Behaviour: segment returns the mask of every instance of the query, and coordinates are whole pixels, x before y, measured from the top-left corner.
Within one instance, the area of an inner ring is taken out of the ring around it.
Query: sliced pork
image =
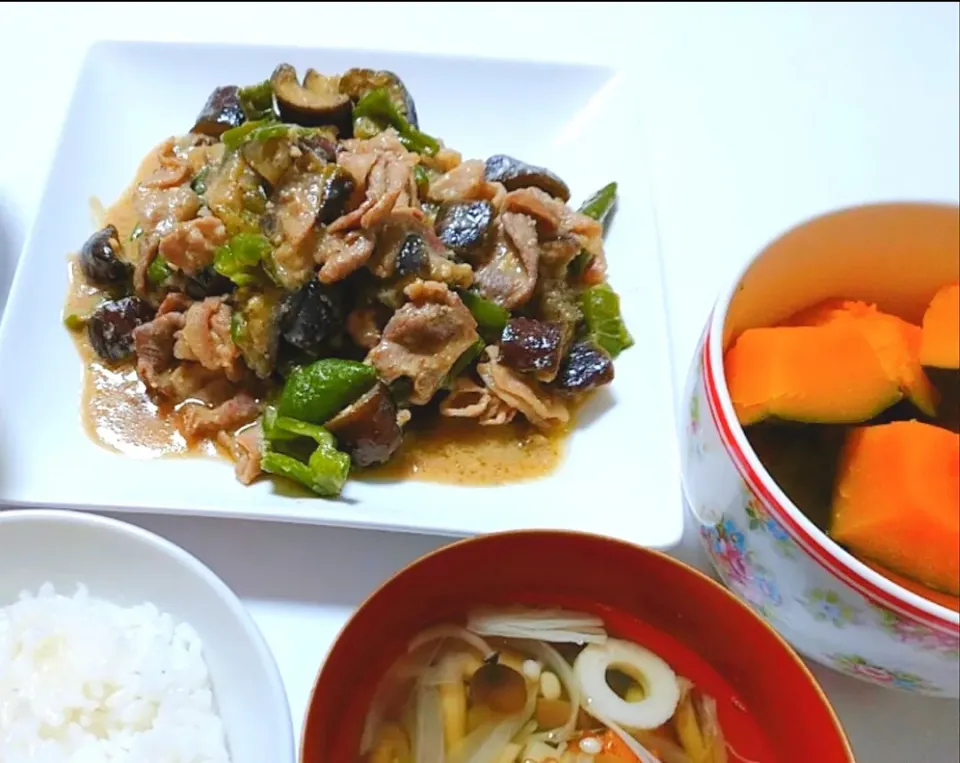
[[[176,151],[176,142],[174,138],[169,138],[160,148],[157,154],[158,165],[150,175],[143,180],[142,185],[147,188],[160,189],[167,189],[182,185],[190,179],[193,173],[192,167],[186,156]]]
[[[360,230],[352,230],[345,233],[327,233],[323,235],[314,258],[322,265],[317,276],[322,283],[331,284],[344,279],[367,263],[374,251],[374,236],[368,232]]]
[[[550,429],[566,423],[570,420],[570,414],[562,399],[547,390],[530,377],[522,378],[502,364],[498,346],[488,346],[485,350],[488,360],[478,364],[477,371],[487,388],[500,399],[523,414],[531,424],[540,429]]]
[[[242,391],[228,400],[214,407],[191,403],[185,406],[180,412],[180,428],[186,438],[193,441],[209,438],[222,431],[233,431],[255,420],[260,412],[262,406],[248,393]]]
[[[410,379],[412,383],[410,403],[423,406],[434,396],[457,359],[479,340],[476,321],[458,296],[441,283],[418,281],[405,288],[405,294],[410,301],[397,310],[385,327],[381,340],[368,354],[367,359],[377,370],[381,378],[388,384],[402,377]]]
[[[494,244],[486,262],[476,269],[474,279],[479,292],[485,297],[508,309],[513,309],[528,303],[536,286],[540,253],[536,225],[532,218],[518,213],[502,213],[498,221]]]
[[[510,423],[517,413],[516,409],[492,393],[488,387],[479,384],[466,375],[457,378],[450,392],[440,404],[441,415],[454,418],[476,419],[481,426],[497,426]]]
[[[159,240],[158,253],[174,268],[189,274],[196,274],[213,263],[216,249],[228,241],[229,237],[225,226],[216,216],[206,216],[177,224],[173,230]]]
[[[175,357],[182,360],[197,361],[207,370],[223,372],[228,380],[235,382],[242,380],[245,370],[239,351],[231,336],[231,325],[232,311],[222,297],[209,297],[204,300],[190,305],[184,317],[184,325],[177,337],[173,350]]]

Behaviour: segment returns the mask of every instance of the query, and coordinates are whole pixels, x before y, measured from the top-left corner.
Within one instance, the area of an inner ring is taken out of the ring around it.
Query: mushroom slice
[[[303,126],[314,127],[326,125],[336,126],[343,135],[347,135],[350,126],[352,113],[352,103],[349,96],[339,92],[339,83],[337,77],[326,77],[311,69],[307,71],[302,84],[298,81],[296,70],[288,64],[280,64],[274,71],[271,78],[280,115],[283,120]]]

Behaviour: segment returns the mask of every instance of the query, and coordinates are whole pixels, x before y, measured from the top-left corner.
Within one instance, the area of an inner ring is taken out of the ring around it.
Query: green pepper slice
[[[436,139],[413,127],[400,112],[390,97],[389,91],[385,88],[378,88],[365,93],[354,106],[353,115],[355,120],[369,119],[378,125],[394,127],[399,135],[400,140],[408,150],[432,156],[440,150],[440,144]]]
[[[257,282],[258,278],[255,270],[264,258],[270,254],[271,246],[265,237],[257,233],[237,233],[226,244],[222,245],[215,251],[213,267],[219,273],[232,281],[239,286],[246,286]]]
[[[274,114],[273,101],[273,86],[269,79],[260,83],[239,89],[238,94],[238,99],[247,119],[252,121],[266,119]]]
[[[467,348],[455,362],[448,373],[444,383],[445,387],[450,387],[458,376],[459,376],[469,367],[472,362],[478,358],[485,348],[486,344],[483,340],[478,339],[474,344]]]
[[[286,477],[302,484],[322,497],[337,497],[341,492],[350,472],[350,458],[348,454],[338,451],[332,434],[321,426],[278,415],[275,408],[268,407],[263,418],[264,441],[262,459],[262,469],[269,473]],[[315,445],[308,454],[310,439]]]
[[[584,290],[581,296],[581,305],[588,334],[593,341],[609,353],[614,358],[635,343],[621,318],[619,295],[607,284],[600,284]]]
[[[150,284],[155,287],[163,285],[172,274],[172,270],[164,257],[158,254],[154,258],[149,265],[146,272],[147,278]]]
[[[616,182],[611,182],[589,197],[581,206],[578,211],[583,214],[605,224],[609,216],[616,204],[618,187]]]
[[[616,205],[618,187],[616,182],[611,182],[586,199],[578,210],[582,214],[598,221],[605,227],[609,217]],[[583,249],[571,262],[569,267],[570,273],[576,278],[580,278],[587,269],[593,256]]]
[[[458,293],[462,301],[477,321],[479,332],[484,338],[491,342],[498,341],[510,318],[509,311],[492,301],[485,298],[474,292],[465,290]]]
[[[324,358],[307,365],[296,368],[289,375],[284,385],[278,408],[279,415],[314,424],[323,424],[370,389],[378,379],[375,368],[359,362],[334,358]]]

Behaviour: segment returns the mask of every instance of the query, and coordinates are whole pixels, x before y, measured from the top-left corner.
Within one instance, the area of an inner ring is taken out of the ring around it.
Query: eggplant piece
[[[251,293],[245,288],[239,292],[238,306],[234,309],[231,321],[231,338],[238,347],[247,366],[261,379],[269,378],[276,366],[280,334],[279,322],[280,306],[280,292],[269,288],[262,292]]]
[[[209,296],[219,296],[227,294],[234,290],[235,286],[234,282],[211,267],[209,267],[185,278],[183,290],[191,299],[201,300]]]
[[[87,324],[88,338],[99,357],[111,363],[119,362],[132,356],[134,347],[133,336],[134,329],[152,319],[155,311],[147,302],[137,297],[131,296],[101,304],[91,315]]]
[[[379,279],[373,283],[370,294],[373,301],[392,311],[400,309],[407,301],[404,291],[409,285],[416,281],[418,277],[412,276],[399,276],[383,280]]]
[[[315,356],[320,354],[328,341],[343,332],[345,315],[339,291],[329,288],[314,278],[284,300],[281,310],[280,321],[281,334],[286,341],[298,349]]]
[[[91,283],[104,286],[120,283],[129,279],[133,270],[130,264],[125,262],[119,258],[119,253],[122,249],[116,227],[112,225],[107,226],[91,235],[82,245],[79,255],[79,264],[82,272]]]
[[[323,167],[320,172],[291,173],[274,189],[266,212],[261,219],[261,230],[275,248],[285,245],[285,230],[305,224],[309,218],[303,216],[313,214],[315,225],[325,225],[340,217],[354,189],[355,185],[351,175],[334,163]]]
[[[402,441],[402,431],[397,420],[397,408],[388,388],[379,380],[368,392],[324,424],[325,428],[335,436],[340,447],[349,453],[354,464],[364,467],[386,462],[400,446]]]
[[[415,233],[409,233],[404,239],[397,254],[395,266],[396,273],[403,276],[410,275],[421,275],[427,272],[429,268],[429,258],[424,240],[421,236]]]
[[[238,87],[231,85],[216,88],[210,95],[198,116],[191,132],[210,136],[218,139],[226,130],[240,126],[246,121],[246,115],[242,106]]]
[[[269,186],[276,186],[293,164],[293,156],[291,150],[292,142],[284,137],[278,137],[263,141],[255,140],[248,141],[242,145],[240,152],[244,161],[264,179]]]
[[[583,318],[578,292],[567,280],[565,274],[555,275],[544,272],[542,259],[534,298],[535,308],[534,314],[541,320],[551,323],[561,328],[564,339],[563,346],[565,351],[570,345],[575,335],[577,326]]]
[[[556,380],[556,385],[561,392],[576,394],[582,393],[610,383],[614,378],[614,366],[610,355],[604,350],[588,340],[575,343],[561,364]]]
[[[296,144],[302,153],[305,161],[298,160],[297,167],[302,171],[312,171],[316,168],[312,164],[317,163],[323,164],[336,163],[337,145],[335,136],[329,136],[320,131],[298,136]]]
[[[339,91],[348,96],[355,102],[359,100],[366,94],[373,90],[380,89],[387,90],[391,101],[398,111],[404,117],[411,127],[418,129],[419,123],[414,100],[403,82],[395,73],[385,70],[378,71],[360,68],[352,68],[340,76]]]
[[[273,72],[271,79],[277,104],[281,119],[303,126],[312,127],[331,125],[337,127],[341,135],[348,136],[351,124],[353,104],[349,96],[340,92],[338,79],[324,76],[312,69],[307,70],[302,85],[298,80],[296,70],[288,64],[280,64]]]
[[[306,134],[296,126],[273,124],[254,131],[248,140],[243,142],[240,149],[243,158],[271,187],[277,185],[292,167],[302,173],[318,173],[336,161],[336,141],[334,131],[330,130],[330,135],[323,134],[325,128],[313,130]]]
[[[266,198],[262,185],[261,177],[242,157],[238,152],[230,152],[220,163],[210,168],[204,177],[204,199],[207,206],[225,225],[231,236],[244,232],[252,233],[259,230],[261,217],[266,205]]]
[[[533,186],[564,202],[570,201],[570,189],[563,180],[548,169],[529,164],[510,156],[501,154],[489,157],[485,163],[485,180],[492,182],[500,182],[510,191]]]
[[[435,232],[444,244],[462,258],[468,259],[484,250],[490,238],[496,213],[494,206],[488,201],[447,202],[440,207],[435,220]]]
[[[524,317],[510,319],[502,332],[500,343],[501,356],[503,364],[521,373],[533,374],[537,379],[546,382],[552,381],[556,377],[561,361],[563,350],[563,330],[555,324]]]
[[[331,223],[342,215],[346,205],[355,190],[355,182],[350,173],[335,164],[330,164],[321,171],[323,193],[316,220],[317,224],[324,225]]]

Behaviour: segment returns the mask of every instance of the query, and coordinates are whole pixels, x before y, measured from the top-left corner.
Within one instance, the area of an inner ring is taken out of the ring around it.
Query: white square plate
[[[643,162],[636,101],[623,73],[597,66],[515,62],[376,52],[235,46],[108,42],[96,45],[87,57],[74,94],[38,212],[17,271],[0,333],[0,503],[220,515],[458,535],[524,528],[580,529],[609,534],[650,546],[669,547],[682,535],[682,505],[678,479],[671,366],[654,216]],[[571,439],[562,467],[545,479],[496,487],[456,487],[419,482],[385,483],[350,481],[341,501],[283,496],[268,479],[249,488],[237,483],[227,460],[179,458],[142,461],[110,452],[89,441],[79,417],[82,364],[60,319],[67,278],[66,257],[93,231],[88,202],[92,194],[109,204],[126,187],[144,153],[167,136],[187,130],[212,88],[227,83],[247,84],[265,79],[279,61],[328,72],[359,66],[395,70],[416,98],[421,126],[470,158],[505,152],[551,168],[569,183],[576,203],[612,179],[620,183],[620,207],[606,239],[611,283],[621,294],[625,318],[637,345],[617,359],[615,384],[591,401]]]

